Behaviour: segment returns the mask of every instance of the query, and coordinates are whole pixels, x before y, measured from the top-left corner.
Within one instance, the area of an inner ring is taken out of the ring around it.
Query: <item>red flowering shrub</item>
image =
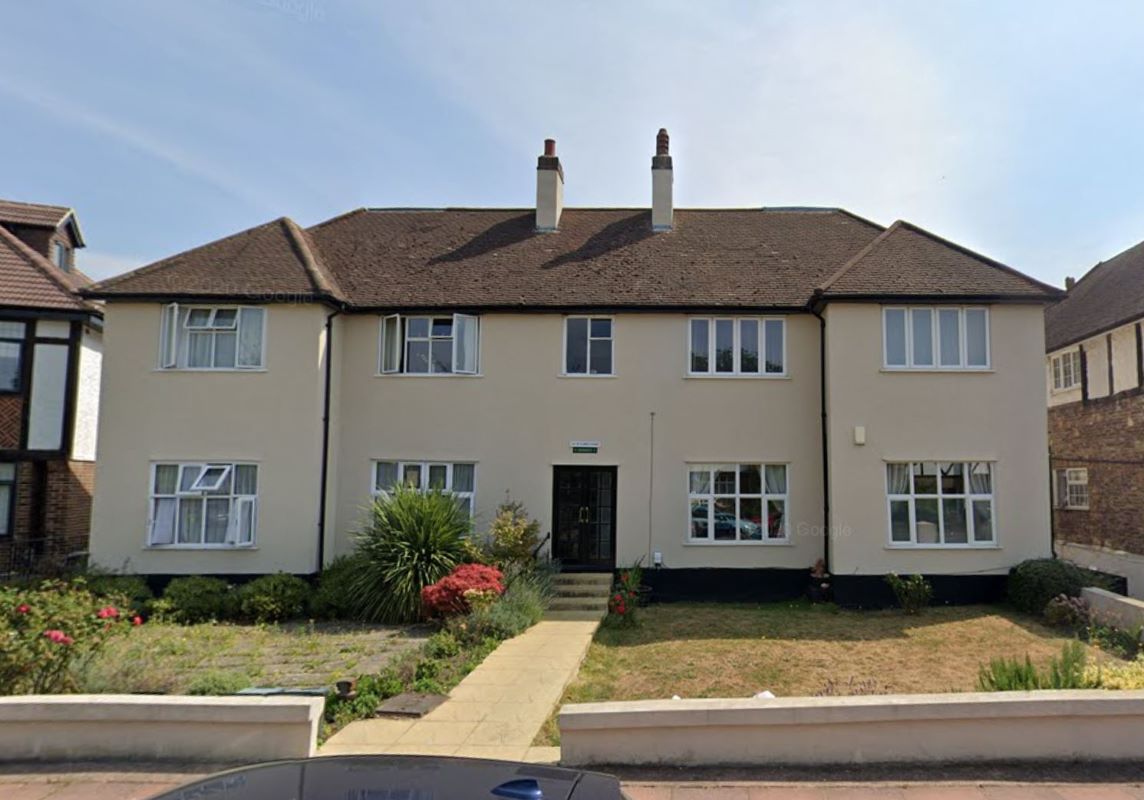
[[[50,580],[35,588],[0,587],[0,695],[31,693],[53,693],[75,690],[77,677],[108,638],[130,628],[132,612],[88,591],[81,580],[71,584]]]
[[[443,617],[451,615],[468,613],[471,609],[471,600],[487,597],[499,596],[504,592],[503,575],[499,569],[491,566],[470,563],[459,565],[448,575],[435,583],[423,588],[421,594],[422,604],[426,614],[431,617]]]

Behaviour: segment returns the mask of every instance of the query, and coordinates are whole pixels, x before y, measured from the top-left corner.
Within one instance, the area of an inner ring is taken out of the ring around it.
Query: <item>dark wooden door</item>
[[[553,554],[565,567],[575,569],[611,570],[615,568],[616,468],[592,466],[555,466],[554,473],[553,529],[554,533]]]

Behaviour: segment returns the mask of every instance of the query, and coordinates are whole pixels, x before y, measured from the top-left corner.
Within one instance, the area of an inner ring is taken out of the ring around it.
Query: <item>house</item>
[[[652,208],[563,208],[564,170],[550,139],[537,165],[537,201],[534,209],[359,209],[306,229],[281,218],[104,282],[88,293],[108,303],[100,483],[95,505],[93,556],[101,564],[151,575],[305,573],[352,547],[351,535],[371,497],[399,482],[453,492],[484,527],[505,498],[521,501],[551,535],[550,550],[569,569],[610,570],[640,561],[659,596],[785,597],[803,593],[812,564],[825,558],[843,603],[881,602],[888,571],[932,575],[940,599],[995,597],[1011,565],[1050,553],[1047,449],[1042,404],[1043,307],[1057,290],[903,221],[885,227],[833,208],[674,209],[668,135],[661,131],[652,163]]]
[[[1077,563],[1127,577],[1129,594],[1144,598],[1144,433],[1144,355],[1141,326],[1144,321],[1144,246],[1143,242],[1092,268],[1080,281],[1067,280],[1067,297],[1046,310],[1046,378],[1053,485],[1053,522],[1057,554]]]
[[[0,576],[49,569],[86,549],[93,487],[100,375],[102,314],[98,305],[78,294],[90,281],[74,268],[74,252],[85,245],[76,216],[70,208],[0,200]]]

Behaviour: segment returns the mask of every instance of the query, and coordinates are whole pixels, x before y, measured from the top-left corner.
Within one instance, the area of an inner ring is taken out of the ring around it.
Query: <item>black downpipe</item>
[[[326,330],[323,409],[322,426],[322,443],[320,477],[319,514],[317,533],[317,551],[315,575],[322,570],[324,559],[324,546],[326,529],[327,491],[329,460],[330,418],[333,348],[333,319],[340,314],[340,310],[336,309],[327,315],[325,326]]]
[[[826,365],[826,319],[815,307],[812,302],[808,309],[820,322],[820,403],[821,425],[822,460],[823,510],[824,530],[823,559],[824,567],[829,573],[830,567],[831,520],[830,497],[828,431]]]

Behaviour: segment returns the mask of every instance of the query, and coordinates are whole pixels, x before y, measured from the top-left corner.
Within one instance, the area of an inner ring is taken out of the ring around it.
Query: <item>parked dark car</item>
[[[349,756],[316,758],[260,764],[219,773],[159,795],[152,800],[340,800],[477,800],[481,798],[512,800],[620,800],[624,797],[617,779],[603,774],[536,764],[461,758],[420,756]]]

